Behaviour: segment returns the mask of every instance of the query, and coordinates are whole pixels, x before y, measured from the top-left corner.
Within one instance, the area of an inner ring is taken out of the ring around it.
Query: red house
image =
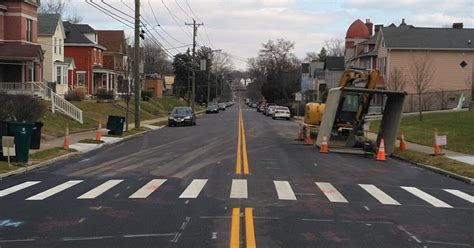
[[[106,48],[98,44],[97,33],[93,28],[86,24],[73,24],[69,22],[63,22],[66,35],[64,42],[65,57],[73,57],[76,67],[69,81],[69,87],[72,89],[84,89],[87,94],[91,95],[96,93],[98,89],[106,88],[105,79],[105,74],[102,70],[103,66],[103,53],[106,49]]]
[[[105,75],[105,79],[106,83],[105,86],[107,91],[113,91],[115,94],[118,93],[119,87],[122,92],[124,89],[123,83],[125,76],[125,61],[127,45],[124,32],[123,30],[97,30],[98,39],[98,43],[103,46],[107,49],[103,55],[103,69],[101,70]]]
[[[0,90],[12,93],[17,93],[34,88],[33,84],[38,84],[42,82],[42,69],[43,53],[41,47],[37,41],[37,10],[40,0],[10,0],[8,1],[0,1]]]

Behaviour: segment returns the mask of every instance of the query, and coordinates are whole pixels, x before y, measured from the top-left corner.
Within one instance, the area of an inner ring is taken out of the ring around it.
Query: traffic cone
[[[69,150],[70,141],[69,140],[69,130],[67,126],[66,127],[66,131],[64,139],[63,148],[65,150]]]
[[[310,132],[309,128],[306,128],[306,134],[305,141],[305,145],[312,145],[313,143],[311,139]]]
[[[304,139],[303,137],[302,126],[300,122],[299,124],[297,136],[297,141],[303,141]]]
[[[433,128],[434,142],[435,143],[434,146],[434,154],[432,155],[436,156],[441,155],[441,149],[437,141],[438,131],[437,133],[437,128]]]
[[[320,153],[327,153],[329,152],[328,148],[327,137],[325,136],[323,136],[323,140],[320,147]]]
[[[400,141],[399,150],[402,151],[406,150],[406,143],[403,131],[400,136]]]
[[[382,138],[380,142],[380,145],[377,153],[376,160],[379,161],[384,161],[386,160],[385,151],[384,143],[384,139]]]
[[[100,141],[101,139],[101,124],[100,122],[96,132],[96,139],[95,137],[96,141]]]

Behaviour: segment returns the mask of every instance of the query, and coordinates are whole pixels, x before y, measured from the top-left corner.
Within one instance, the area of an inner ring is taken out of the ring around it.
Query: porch
[[[121,81],[123,81],[123,75],[120,74],[115,71],[106,69],[93,69],[93,92],[96,93],[100,90],[104,90],[107,92],[111,92],[116,96],[119,91],[118,88]]]

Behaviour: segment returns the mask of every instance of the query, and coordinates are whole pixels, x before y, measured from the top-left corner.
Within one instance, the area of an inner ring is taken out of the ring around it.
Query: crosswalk
[[[439,189],[435,196],[420,188],[408,186],[389,186],[393,189],[399,190],[426,203],[427,205],[439,208],[453,208],[453,204],[449,204],[445,199],[436,198],[440,195],[449,200],[455,198],[467,204],[474,204],[474,197],[470,192],[466,192],[456,189]],[[314,182],[314,195],[321,195],[321,199],[325,199],[330,202],[344,204],[350,203],[347,191],[340,191],[341,185],[334,185],[328,182]],[[399,206],[403,204],[381,188],[371,184],[358,184],[350,187],[356,187],[380,204],[385,205]],[[76,199],[85,200],[95,199],[101,197],[108,191],[118,187],[125,182],[123,179],[110,179],[96,186],[78,194]],[[65,193],[69,189],[74,187],[84,182],[84,180],[70,180],[44,190],[26,198],[27,201],[38,201],[45,200],[55,195]],[[275,180],[272,185],[275,196],[269,196],[282,201],[297,201],[304,193],[297,194],[289,181]],[[155,192],[160,190],[168,181],[168,179],[151,179],[127,197],[130,199],[145,199],[151,196]],[[251,189],[249,188],[247,179],[232,179],[230,188],[229,199],[246,199],[251,198],[253,192],[248,193],[250,189],[257,193],[259,189]],[[208,184],[208,179],[193,179],[184,189],[177,199],[197,199],[205,189]],[[42,181],[26,181],[0,190],[0,200],[5,197],[41,185]],[[265,193],[269,190],[265,188]],[[399,194],[396,195],[400,198]]]

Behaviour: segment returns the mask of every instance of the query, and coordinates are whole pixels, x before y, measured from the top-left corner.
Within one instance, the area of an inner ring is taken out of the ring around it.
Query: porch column
[[[109,74],[110,73],[106,72],[106,87],[107,93],[109,90]]]

